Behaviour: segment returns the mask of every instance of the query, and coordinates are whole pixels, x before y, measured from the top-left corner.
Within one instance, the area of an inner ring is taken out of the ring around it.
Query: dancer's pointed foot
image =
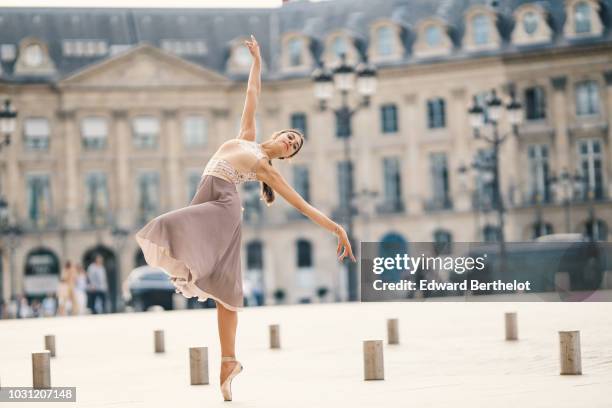
[[[225,401],[232,401],[231,383],[234,377],[240,373],[243,369],[242,364],[232,356],[222,357],[220,376],[221,391],[223,395]]]

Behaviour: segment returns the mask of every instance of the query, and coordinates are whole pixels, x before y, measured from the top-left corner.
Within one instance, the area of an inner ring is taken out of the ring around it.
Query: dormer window
[[[432,48],[437,47],[441,44],[442,36],[440,27],[436,25],[429,25],[425,31],[425,37],[427,45]]]
[[[500,34],[497,29],[497,15],[493,8],[486,6],[478,5],[470,8],[465,15],[465,32],[463,40],[463,47],[469,51],[489,50],[498,48],[501,42]]]
[[[340,54],[346,54],[346,62],[349,64],[356,64],[360,59],[357,50],[353,44],[352,37],[350,33],[343,30],[339,30],[329,34],[325,43],[325,49],[322,60],[327,67],[333,67],[340,64]]]
[[[472,18],[472,25],[473,43],[476,45],[486,45],[489,40],[489,22],[488,17],[482,14],[478,14]]]
[[[579,34],[591,32],[591,8],[589,4],[585,2],[581,2],[576,4],[574,8],[574,13],[575,33]]]
[[[55,69],[53,62],[49,57],[47,45],[43,42],[35,38],[24,38],[19,45],[19,52],[15,67],[15,74],[20,75],[44,75],[54,73]]]
[[[250,66],[251,61],[251,57],[252,58],[248,49],[246,46],[238,46],[234,51],[234,58],[237,64],[242,67],[249,66]]]
[[[39,67],[43,62],[43,51],[41,45],[35,43],[27,46],[24,51],[24,62],[26,66],[31,67]]]
[[[427,57],[447,55],[452,51],[453,44],[448,34],[447,25],[444,20],[437,18],[429,18],[419,22],[416,27],[417,39],[413,47],[414,54],[418,57]]]
[[[292,38],[288,43],[289,61],[289,65],[293,67],[297,66],[301,66],[303,64],[302,57],[302,48],[303,46],[301,38]]]
[[[344,38],[340,37],[336,37],[334,40],[333,45],[333,51],[336,56],[340,58],[341,54],[346,54],[347,52],[347,48],[346,41]]]
[[[372,23],[369,30],[370,45],[367,52],[369,60],[375,63],[401,59],[404,50],[402,46],[401,35],[401,27],[391,20],[387,19],[381,19]]]
[[[390,26],[383,26],[376,30],[377,50],[378,56],[387,56],[393,54],[393,32]]]
[[[523,28],[526,34],[531,35],[532,35],[537,31],[539,20],[539,18],[534,11],[530,11],[526,13],[525,13],[523,17],[522,22]]]
[[[588,36],[602,35],[604,27],[599,14],[601,6],[599,0],[566,0],[566,15],[567,17],[564,28],[564,33],[566,37],[573,38]]]

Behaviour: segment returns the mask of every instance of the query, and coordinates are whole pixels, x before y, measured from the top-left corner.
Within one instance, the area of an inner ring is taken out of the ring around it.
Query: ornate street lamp
[[[351,119],[354,114],[361,109],[369,106],[371,97],[376,91],[377,85],[376,68],[366,61],[355,67],[348,65],[345,54],[343,52],[340,56],[340,64],[330,73],[323,65],[314,71],[312,77],[314,84],[314,95],[319,102],[320,111],[327,111],[329,101],[334,97],[334,91],[339,91],[341,98],[341,105],[333,111],[337,121],[337,126],[343,130],[341,137],[344,137],[344,155],[348,168],[347,172],[353,172],[353,167],[350,159]],[[353,209],[352,202],[355,195],[353,191],[349,189],[349,195],[343,204],[342,213],[343,221],[346,225],[346,231],[352,246],[354,247],[353,232]],[[350,259],[345,258],[345,264],[348,270],[348,286],[349,300],[358,300],[357,288],[358,282],[355,266]],[[349,93],[355,91],[356,87],[356,92],[361,98],[360,104],[352,108],[348,104]]]
[[[511,134],[518,137],[518,127],[522,121],[523,117],[522,104],[517,100],[513,87],[510,92],[510,101],[505,108],[507,119],[512,128],[512,132],[507,134],[501,135],[499,129],[499,123],[504,113],[503,101],[499,98],[495,89],[492,90],[486,99],[484,108],[480,105],[476,96],[473,99],[473,105],[468,109],[468,113],[473,133],[474,138],[483,140],[489,144],[492,148],[493,154],[491,165],[486,170],[492,171],[493,201],[494,207],[497,212],[499,233],[500,255],[502,262],[502,271],[505,255],[504,214],[505,210],[500,185],[499,152],[501,146]],[[492,130],[490,135],[482,134],[481,130],[488,124],[491,125]],[[483,169],[481,165],[479,169]]]

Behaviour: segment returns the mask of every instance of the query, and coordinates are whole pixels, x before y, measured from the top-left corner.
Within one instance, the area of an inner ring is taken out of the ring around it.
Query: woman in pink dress
[[[235,337],[237,325],[237,313],[243,306],[243,289],[241,269],[241,203],[236,185],[248,181],[260,181],[262,185],[262,198],[268,206],[273,202],[276,191],[293,206],[320,226],[335,234],[338,239],[337,252],[341,261],[348,256],[355,262],[350,243],[344,229],[308,203],[292,188],[272,165],[272,159],[286,159],[296,155],[304,143],[304,136],[296,129],[287,129],[276,132],[267,140],[259,145],[255,140],[255,113],[261,88],[261,58],[258,42],[251,35],[251,40],[244,41],[253,58],[238,137],[229,140],[222,144],[207,164],[194,197],[188,206],[157,216],[138,231],[135,237],[143,252],[147,264],[163,269],[169,276],[179,293],[188,298],[197,297],[202,302],[212,297],[217,306],[218,327],[222,354],[220,376],[221,391],[226,402],[231,400],[231,381],[244,368],[235,356]]]

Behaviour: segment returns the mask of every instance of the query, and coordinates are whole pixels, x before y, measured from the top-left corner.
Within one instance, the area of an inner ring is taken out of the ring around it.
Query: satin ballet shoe
[[[233,378],[240,373],[244,369],[241,363],[233,357],[222,357],[221,362],[237,362],[233,369],[225,380],[221,385],[221,391],[223,395],[225,401],[232,401],[231,383]]]

